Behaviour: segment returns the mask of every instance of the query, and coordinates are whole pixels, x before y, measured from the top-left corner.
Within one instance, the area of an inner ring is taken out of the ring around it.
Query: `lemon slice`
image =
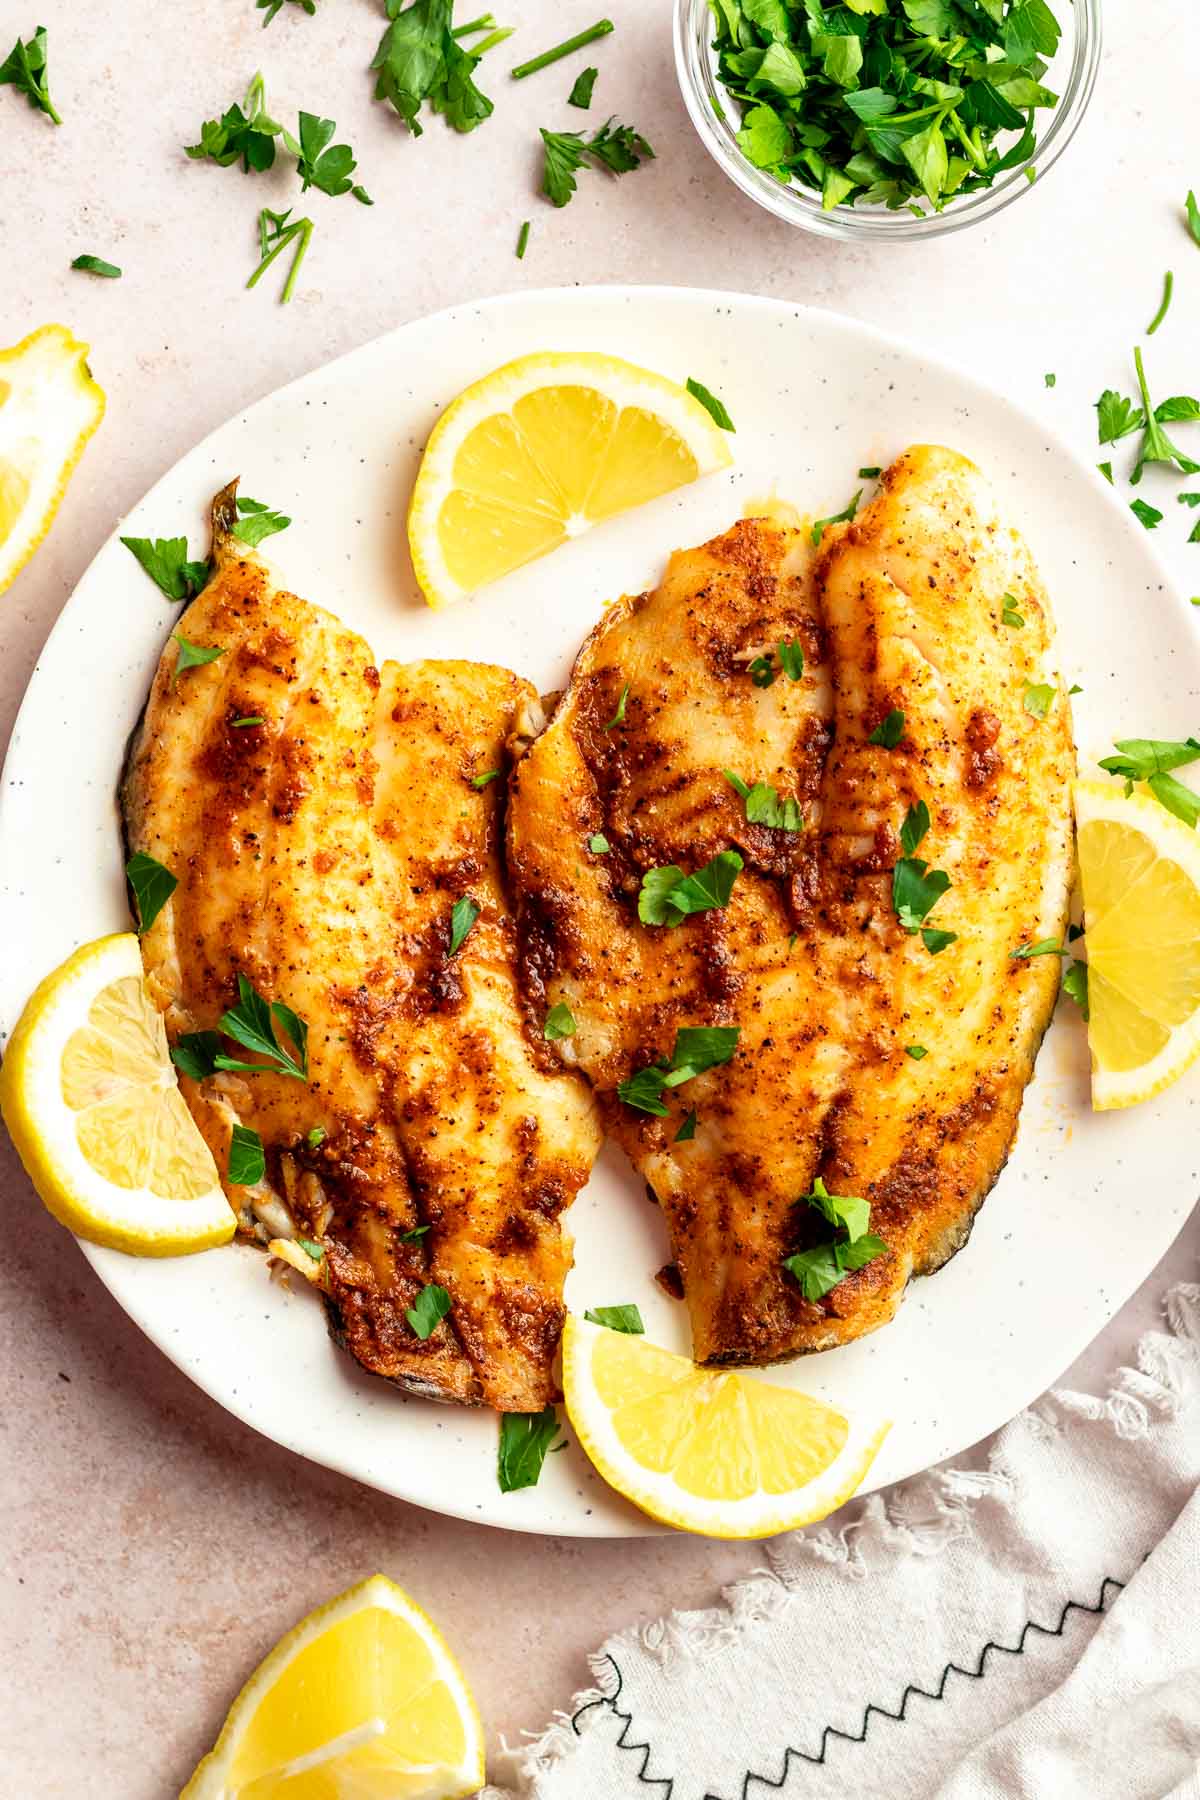
[[[125,932],[81,947],[36,989],[11,1036],[0,1072],[0,1110],[39,1196],[58,1220],[87,1240],[142,1255],[172,1255],[208,1248],[231,1239],[237,1222],[222,1191],[215,1163],[177,1088],[162,1019],[146,991],[137,937]]]
[[[740,1373],[708,1371],[645,1340],[568,1317],[563,1340],[564,1390],[569,1417],[584,1450],[605,1480],[652,1517],[685,1530],[723,1538],[752,1538],[770,1535],[824,1518],[847,1500],[861,1484],[890,1426],[882,1420],[852,1419],[813,1398]]]
[[[605,354],[542,352],[506,364],[467,388],[438,420],[425,449],[410,505],[408,532],[414,568],[428,604],[439,608],[466,596],[601,521],[730,464],[727,438],[698,400],[667,378]]]
[[[1200,837],[1143,789],[1126,797],[1118,783],[1079,782],[1074,792],[1087,954],[1093,1106],[1099,1110],[1129,1106],[1170,1086],[1200,1055]]]
[[[90,374],[86,360],[88,346],[76,341],[63,325],[51,324],[39,329],[13,347],[0,352],[0,594],[7,589],[49,531],[71,475],[88,440],[104,416],[105,396]]]
[[[236,1698],[217,1741],[184,1790],[180,1800],[452,1800],[477,1792],[485,1777],[482,1727],[464,1676],[434,1624],[401,1588],[377,1574],[309,1614],[271,1650]]]

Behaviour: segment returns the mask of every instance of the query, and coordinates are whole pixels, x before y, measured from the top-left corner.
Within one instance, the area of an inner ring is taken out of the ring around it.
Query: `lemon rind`
[[[237,1224],[213,1165],[213,1188],[194,1199],[170,1199],[145,1190],[123,1190],[106,1181],[84,1158],[61,1094],[61,1061],[66,1042],[83,1021],[93,998],[109,983],[143,972],[140,949],[136,935],[119,932],[80,947],[34,991],[10,1039],[0,1069],[0,1112],[37,1193],[52,1215],[78,1236],[99,1245],[141,1255],[164,1256],[199,1252],[231,1240]],[[47,1131],[47,1122],[60,1122],[57,1130]]]
[[[226,1780],[244,1728],[250,1723],[260,1703],[296,1652],[314,1642],[326,1629],[364,1608],[375,1607],[397,1614],[411,1624],[433,1655],[437,1677],[451,1693],[464,1726],[467,1742],[461,1764],[446,1773],[447,1785],[439,1800],[465,1800],[482,1786],[486,1776],[483,1727],[477,1707],[454,1655],[432,1619],[402,1588],[382,1574],[375,1574],[309,1612],[273,1646],[247,1679],[231,1705],[213,1748],[200,1762],[180,1796],[180,1800],[230,1800]]]
[[[59,366],[65,370],[73,360],[71,388],[64,385],[62,395],[73,394],[79,401],[78,415],[63,435],[65,450],[60,456],[47,459],[48,478],[53,473],[53,486],[35,501],[27,500],[21,514],[31,511],[37,522],[31,532],[15,535],[15,550],[10,550],[13,538],[0,551],[0,595],[7,591],[45,539],[53,525],[72,476],[88,442],[105,416],[106,396],[92,376],[86,362],[89,346],[75,339],[66,326],[49,323],[32,332],[15,345],[0,352],[0,379],[6,379],[5,368],[19,369],[31,352],[60,338],[61,359]],[[12,394],[0,410],[0,421],[11,406],[19,408],[0,428],[0,456],[6,439],[12,435],[15,421],[27,411],[32,429],[28,435],[45,436],[46,406],[37,407],[38,394],[34,385],[28,391],[34,407],[22,409],[21,402],[25,391],[19,382],[14,382]]]
[[[1073,795],[1077,831],[1086,823],[1105,820],[1128,824],[1148,837],[1160,854],[1177,862],[1200,891],[1200,835],[1169,813],[1150,793],[1137,789],[1127,797],[1117,783],[1081,779],[1074,784]],[[1092,1065],[1092,1104],[1095,1111],[1121,1110],[1154,1097],[1175,1083],[1200,1057],[1200,1012],[1174,1029],[1168,1043],[1147,1063],[1128,1071],[1111,1071]]]
[[[776,1535],[826,1518],[858,1491],[891,1427],[891,1421],[863,1415],[850,1416],[848,1440],[834,1462],[813,1481],[785,1496],[761,1492],[738,1501],[706,1500],[685,1493],[670,1476],[645,1469],[631,1459],[617,1438],[607,1409],[599,1399],[590,1372],[593,1345],[605,1328],[570,1316],[563,1335],[563,1372],[567,1411],[577,1438],[593,1465],[609,1485],[653,1519],[689,1533],[730,1540],[750,1540]]]
[[[452,481],[455,458],[468,433],[484,418],[509,411],[524,396],[546,385],[569,383],[597,387],[620,405],[651,407],[687,444],[698,464],[695,480],[730,465],[734,459],[725,435],[694,395],[665,376],[605,353],[546,351],[515,359],[486,375],[461,392],[434,424],[423,454],[408,513],[408,538],[415,572],[427,603],[437,611],[478,591],[462,587],[449,572],[438,541],[437,520]]]

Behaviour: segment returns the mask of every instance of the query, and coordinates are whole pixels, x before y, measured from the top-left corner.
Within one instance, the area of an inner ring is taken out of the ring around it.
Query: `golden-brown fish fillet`
[[[523,980],[534,1017],[564,1000],[578,1026],[556,1049],[593,1081],[608,1125],[661,1201],[690,1311],[696,1359],[708,1363],[766,1362],[851,1340],[891,1318],[910,1274],[932,1271],[966,1240],[973,1214],[1003,1165],[1058,983],[1057,958],[1012,961],[1012,949],[1063,931],[1070,875],[1070,716],[1061,690],[1043,720],[1025,706],[1027,685],[1050,681],[1051,632],[1045,595],[1023,542],[999,520],[988,484],[968,460],[941,448],[914,448],[886,472],[877,497],[853,525],[828,530],[815,556],[807,534],[771,520],[744,520],[711,544],[673,557],[661,588],[613,608],[585,645],[552,722],[515,770],[509,818],[509,863],[519,898]],[[833,1237],[818,1210],[798,1203],[820,1176],[830,1193],[865,1198],[887,1251],[817,1300],[805,1299],[783,1258]],[[735,1058],[668,1092],[669,1118],[648,1117],[617,1098],[617,1083],[670,1055],[680,1026],[737,1025]],[[668,927],[639,923],[636,894],[645,871],[674,863],[690,873],[732,847],[745,859],[728,903]],[[931,823],[917,854],[953,881],[927,922],[958,939],[937,952],[897,919],[892,886],[902,820],[923,801]],[[753,823],[724,770],[799,802],[804,830]],[[804,646],[804,675],[756,686],[746,664],[784,640]],[[867,740],[890,711],[905,713],[904,735],[894,750]],[[1025,624],[1002,623],[1009,593]],[[676,1137],[692,1110],[695,1136]]]
[[[562,1317],[562,1283],[571,1256],[558,1217],[585,1179],[599,1141],[590,1096],[575,1078],[540,1073],[525,1042],[499,865],[503,779],[476,790],[471,777],[506,764],[506,740],[531,691],[507,671],[462,663],[376,668],[369,646],[330,615],[275,587],[264,565],[231,535],[234,495],[228,489],[214,502],[214,577],[179,621],[184,638],[224,649],[220,659],[177,675],[174,642],[164,652],[125,778],[123,801],[128,844],[170,867],[180,884],[142,941],[147,975],[173,1045],[188,1034],[214,1031],[244,975],[261,996],[288,1006],[308,1025],[308,1081],[273,1072],[216,1071],[182,1089],[223,1171],[235,1124],[259,1133],[266,1153],[266,1177],[252,1188],[226,1187],[245,1228],[263,1238],[304,1236],[322,1247],[320,1278],[336,1334],[364,1366],[421,1395],[536,1411],[556,1392],[550,1366]],[[450,1315],[422,1341],[405,1316],[428,1283],[449,1291]],[[449,954],[451,908],[468,893],[480,912],[456,954]],[[219,1047],[238,1060],[260,1061],[227,1039]]]

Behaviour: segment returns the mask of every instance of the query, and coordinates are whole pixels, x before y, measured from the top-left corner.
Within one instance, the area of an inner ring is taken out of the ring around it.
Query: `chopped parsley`
[[[337,127],[335,122],[301,110],[298,116],[298,138],[282,128],[282,138],[287,148],[297,159],[297,169],[303,192],[313,187],[333,198],[349,192],[362,204],[371,205],[370,197],[362,186],[351,179],[357,163],[350,145],[332,143]]]
[[[1130,509],[1147,530],[1155,529],[1164,516],[1162,512],[1138,497],[1130,503]]]
[[[322,1245],[314,1240],[302,1237],[298,1237],[295,1242],[313,1261],[320,1262],[324,1255],[324,1250]]]
[[[265,1173],[265,1156],[262,1141],[258,1133],[250,1128],[238,1124],[233,1126],[228,1155],[227,1176],[230,1183],[245,1186],[255,1186],[263,1180]]]
[[[505,1413],[500,1418],[498,1457],[498,1481],[501,1492],[511,1492],[537,1485],[546,1457],[560,1431],[559,1421],[554,1406],[549,1403],[541,1413]]]
[[[500,778],[502,774],[502,769],[494,768],[472,777],[470,785],[477,790],[483,790],[492,782]]]
[[[564,206],[573,198],[577,188],[575,176],[589,162],[605,168],[615,176],[637,169],[644,160],[653,160],[655,153],[646,139],[632,127],[618,124],[611,117],[587,140],[578,132],[553,132],[541,127],[544,152],[542,191],[556,208]]]
[[[833,524],[852,521],[856,515],[862,492],[861,488],[855,494],[845,508],[839,513],[814,521],[810,535],[813,546],[818,547],[822,540],[826,527]]]
[[[697,1112],[693,1109],[689,1109],[678,1129],[673,1140],[674,1143],[687,1142],[695,1139],[697,1124]]]
[[[327,1133],[325,1128],[319,1125],[310,1129],[305,1138],[306,1147],[311,1150],[317,1149],[326,1139]]]
[[[920,933],[923,945],[930,954],[936,955],[953,943],[957,941],[957,934],[950,931],[928,927],[924,927]]]
[[[276,140],[285,128],[266,111],[264,78],[261,73],[255,73],[242,104],[233,103],[220,118],[203,121],[197,144],[185,146],[185,154],[194,160],[210,160],[224,169],[241,160],[243,173],[262,172],[272,167],[276,158]]]
[[[1047,717],[1058,691],[1054,686],[1043,683],[1027,683],[1023,695],[1023,707],[1027,714],[1036,719],[1043,720]]]
[[[857,472],[859,478],[867,480],[878,478],[882,472],[881,466],[865,466],[859,468]]]
[[[1144,781],[1162,806],[1193,829],[1200,818],[1200,796],[1169,772],[1200,758],[1200,740],[1191,736],[1187,740],[1150,740],[1132,739],[1114,741],[1117,754],[1100,760],[1099,766],[1107,772],[1124,780],[1126,795],[1132,793],[1134,781]]]
[[[743,866],[743,859],[737,851],[722,851],[691,876],[675,865],[648,870],[643,876],[638,902],[638,915],[643,925],[676,927],[689,915],[723,907],[728,904],[736,877]]]
[[[282,9],[286,0],[256,0],[257,9],[266,10],[267,15],[263,22],[264,29],[270,24]],[[315,16],[316,10],[316,0],[292,0],[292,3],[299,5],[307,16]]]
[[[886,715],[868,736],[867,742],[890,750],[896,748],[900,742],[905,728],[905,714],[902,710],[893,709]]]
[[[1088,967],[1086,963],[1075,962],[1063,973],[1061,988],[1079,1007],[1085,1022],[1090,1018],[1088,975]]]
[[[746,822],[752,824],[761,824],[771,828],[796,833],[804,829],[804,821],[797,801],[790,797],[782,801],[773,785],[761,782],[749,785],[730,769],[721,772],[744,802]]]
[[[1056,385],[1057,375],[1053,373],[1046,373],[1044,376],[1044,383],[1047,389],[1053,389]]]
[[[611,846],[605,835],[598,833],[594,833],[587,839],[587,848],[595,855],[605,855],[611,853]]]
[[[388,24],[371,66],[377,77],[374,97],[393,106],[415,138],[423,134],[419,116],[423,105],[442,115],[448,125],[462,134],[472,131],[493,113],[493,103],[476,85],[474,73],[484,52],[510,34],[507,30],[489,31],[493,22],[490,14],[455,31],[452,27],[453,0],[414,0],[406,8],[401,0],[387,0]],[[461,40],[481,29],[490,33],[469,49]]]
[[[805,664],[803,649],[799,640],[781,640],[778,645],[779,669],[792,680],[797,681],[802,678]],[[753,658],[747,666],[754,686],[764,688],[772,685],[778,672],[774,666],[774,652],[768,651]]]
[[[1051,938],[1028,944],[1024,944],[1009,953],[1012,960],[1025,960],[1046,955],[1061,957],[1069,955],[1058,939]]]
[[[1141,428],[1145,417],[1134,401],[1110,389],[1106,389],[1095,404],[1098,416],[1098,436],[1101,445],[1115,443]]]
[[[797,1280],[805,1299],[815,1301],[822,1298],[841,1282],[848,1273],[863,1267],[888,1252],[883,1240],[869,1232],[870,1204],[862,1198],[830,1195],[823,1180],[817,1177],[810,1194],[803,1196],[797,1204],[806,1204],[818,1211],[835,1229],[834,1237],[807,1250],[797,1252],[783,1259],[783,1265]]]
[[[178,885],[177,878],[164,865],[148,854],[139,851],[132,854],[125,866],[125,873],[133,894],[140,933],[148,931]]]
[[[1151,336],[1155,333],[1165,317],[1171,302],[1173,287],[1173,275],[1172,271],[1167,271],[1164,278],[1163,292],[1160,305],[1152,321],[1147,328],[1147,335]]]
[[[1175,396],[1165,401],[1156,409],[1151,405],[1140,345],[1133,352],[1142,404],[1143,430],[1134,467],[1129,479],[1132,485],[1137,485],[1147,463],[1158,462],[1177,466],[1180,471],[1188,475],[1200,472],[1200,464],[1187,457],[1175,446],[1162,428],[1165,422],[1183,422],[1200,418],[1200,403],[1188,396]]]
[[[630,685],[627,681],[622,687],[616,709],[612,718],[604,725],[603,730],[608,731],[625,722],[626,716],[626,710],[630,689]]]
[[[312,220],[306,217],[292,220],[290,208],[280,213],[264,207],[258,217],[260,261],[245,284],[248,290],[254,287],[278,257],[294,246],[292,258],[280,297],[280,304],[287,304],[293,296],[299,271],[309,246],[314,228]]]
[[[407,1230],[400,1234],[398,1241],[402,1243],[413,1243],[418,1242],[430,1231],[431,1227],[428,1223],[423,1223]]]
[[[449,1313],[451,1305],[450,1293],[443,1287],[433,1283],[423,1287],[411,1308],[405,1309],[405,1317],[414,1334],[423,1341],[428,1339],[444,1317]]]
[[[586,68],[577,76],[568,96],[568,104],[582,110],[590,109],[595,84],[599,72],[597,67],[591,66]]]
[[[1198,207],[1194,192],[1189,190],[1186,199],[1185,206],[1187,225],[1194,242],[1200,247],[1200,207]]]
[[[1006,592],[1002,599],[1002,623],[1013,628],[1023,628],[1026,622],[1024,616],[1020,613],[1016,599],[1012,594]]]
[[[74,258],[70,265],[72,269],[111,279],[121,278],[123,272],[120,267],[89,253],[84,253]]]
[[[952,197],[989,187],[1008,170],[1028,165],[1037,145],[1037,112],[1056,107],[1058,96],[1042,81],[1062,33],[1048,0],[947,0],[850,0],[839,6],[808,0],[803,8],[771,0],[717,0],[715,43],[720,81],[742,113],[738,144],[751,164],[819,196],[825,210],[844,204],[940,211]]]
[[[611,20],[601,19],[588,28],[533,58],[513,68],[511,72],[514,79],[521,79],[538,72],[613,31],[614,26]]]
[[[231,722],[231,728],[245,728],[263,724],[265,721],[263,715],[247,715],[234,718]]]
[[[705,409],[720,429],[733,433],[737,430],[723,402],[700,382],[689,376],[686,383],[686,389]]]
[[[631,1335],[644,1335],[645,1327],[638,1306],[632,1302],[619,1305],[585,1310],[584,1317],[587,1321],[612,1330]]]
[[[517,239],[515,253],[518,260],[523,260],[527,249],[531,228],[530,220],[525,220],[520,227]]]
[[[156,539],[122,536],[119,541],[129,550],[168,599],[179,602],[192,599],[206,585],[211,573],[211,564],[206,560],[189,560],[187,538]]]
[[[251,547],[255,547],[267,537],[288,528],[292,521],[290,517],[271,510],[265,503],[240,495],[235,503],[239,518],[233,529],[234,536]]]
[[[904,1046],[906,1055],[915,1061],[921,1061],[928,1055],[928,1051],[926,1047],[917,1043]]]
[[[740,1027],[682,1027],[677,1030],[675,1046],[669,1064],[651,1064],[617,1086],[618,1097],[632,1108],[662,1117],[668,1116],[669,1110],[661,1098],[663,1091],[678,1086],[711,1068],[726,1064],[732,1059],[740,1034]]]
[[[930,911],[951,886],[950,877],[943,871],[930,869],[929,864],[914,854],[930,827],[931,819],[927,804],[922,799],[908,809],[900,832],[901,848],[904,853],[894,866],[892,892],[894,911],[903,930],[913,936],[920,930],[926,948],[935,954],[955,940],[956,934],[921,928]]]
[[[46,28],[39,26],[31,38],[24,43],[18,38],[11,52],[0,66],[0,84],[13,85],[17,91],[24,94],[31,106],[47,115],[56,126],[61,125],[62,120],[53,103],[48,90],[48,44]]]
[[[196,645],[179,633],[174,633],[173,637],[178,647],[178,652],[171,684],[173,688],[182,673],[191,668],[206,665],[218,659],[225,654],[225,648],[218,646],[209,647]]]
[[[238,1004],[224,1013],[218,1023],[218,1029],[242,1046],[267,1058],[267,1065],[238,1062],[218,1054],[213,1060],[215,1068],[259,1073],[270,1067],[282,1074],[306,1081],[308,1077],[307,1048],[307,1025],[281,1001],[267,1002],[240,971],[237,978],[239,997]],[[289,1042],[282,1044],[276,1029],[278,1025]]]
[[[543,1035],[547,1040],[552,1041],[574,1035],[576,1030],[576,1021],[569,1007],[563,1001],[552,1006],[546,1016],[543,1028]]]
[[[461,897],[454,905],[451,912],[449,945],[447,954],[451,956],[455,955],[472,929],[482,909],[470,894]]]
[[[1114,480],[1111,460],[1097,463],[1097,469],[1104,477],[1111,486]]]

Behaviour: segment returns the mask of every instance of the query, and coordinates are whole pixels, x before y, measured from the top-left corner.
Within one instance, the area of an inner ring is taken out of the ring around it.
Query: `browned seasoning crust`
[[[1055,958],[1013,963],[1013,947],[1062,932],[1070,877],[1070,722],[1064,695],[1041,722],[1023,708],[1026,683],[1048,678],[1051,637],[1046,597],[1025,545],[999,518],[989,487],[965,457],[925,446],[900,457],[857,522],[828,530],[815,558],[806,533],[766,520],[744,520],[711,544],[673,556],[660,589],[613,607],[586,643],[549,727],[514,772],[508,859],[518,897],[523,986],[536,1016],[561,999],[572,1008],[578,1031],[553,1049],[594,1083],[608,1126],[660,1198],[690,1313],[698,1361],[762,1363],[851,1340],[891,1318],[910,1275],[934,1270],[965,1241],[973,1214],[1003,1165],[1058,983]],[[831,1192],[866,1196],[888,1252],[815,1302],[805,1300],[782,1258],[830,1235],[816,1211],[795,1204],[820,1174]],[[636,1113],[616,1098],[617,1082],[671,1051],[678,1026],[735,1023],[741,1032],[736,1059],[675,1091],[668,1120]],[[745,858],[730,904],[664,930],[640,925],[635,900],[643,871],[674,862],[690,872],[729,847]],[[939,956],[899,927],[890,892],[902,821],[921,800],[933,824],[918,853],[953,879],[929,922],[960,934]],[[800,835],[749,824],[723,768],[798,800],[808,828]],[[746,664],[784,638],[804,644],[805,678],[754,687]],[[867,740],[891,710],[905,713],[905,735],[893,751]],[[1000,618],[1010,592],[1027,624],[1017,632]],[[699,1114],[694,1139],[674,1142],[687,1108]],[[612,846],[606,857],[585,850],[594,831]],[[626,683],[625,722],[608,729]]]
[[[257,1189],[227,1188],[247,1234],[306,1237],[322,1248],[321,1281],[335,1335],[365,1367],[422,1396],[537,1411],[556,1393],[552,1369],[571,1249],[558,1217],[586,1178],[600,1138],[590,1097],[577,1078],[537,1068],[527,1047],[516,989],[513,933],[500,873],[504,780],[474,789],[473,776],[505,765],[505,742],[530,690],[507,671],[466,664],[376,665],[368,646],[332,616],[275,587],[264,565],[233,538],[233,489],[214,501],[215,575],[177,627],[193,643],[224,646],[222,657],[175,680],[176,645],[167,643],[121,790],[127,841],[170,867],[180,883],[142,943],[148,978],[171,1038],[215,1027],[243,973],[265,998],[282,1000],[308,1023],[309,1080],[222,1072],[180,1085],[223,1171],[234,1123],[260,1133],[268,1172]],[[450,1291],[452,1312],[423,1342],[404,1316],[430,1281]],[[459,953],[449,958],[450,909],[470,892],[481,912]]]

